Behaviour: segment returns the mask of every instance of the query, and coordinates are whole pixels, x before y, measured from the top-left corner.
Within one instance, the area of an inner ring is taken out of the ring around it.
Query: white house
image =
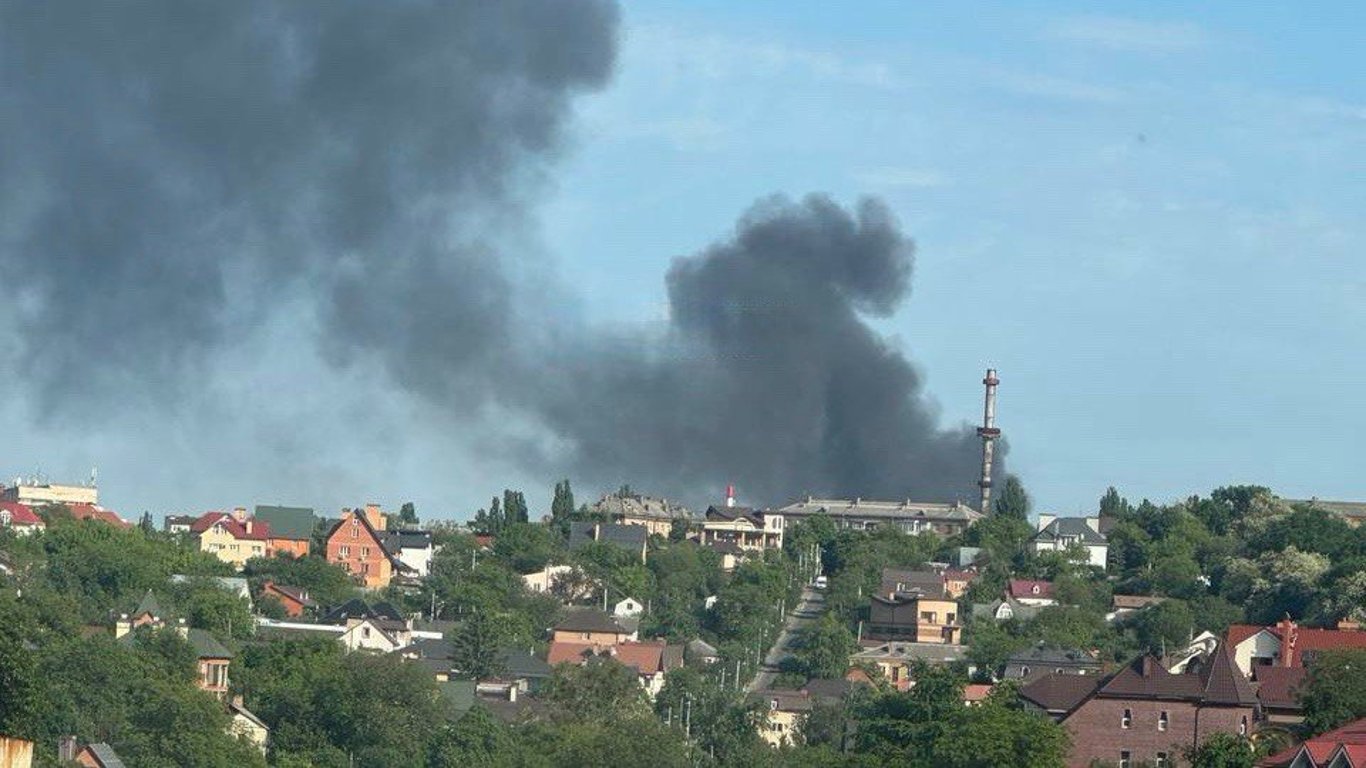
[[[1073,546],[1082,546],[1086,551],[1088,564],[1104,569],[1107,563],[1108,545],[1106,538],[1099,530],[1099,517],[1073,518],[1057,518],[1050,514],[1040,514],[1038,525],[1038,532],[1027,544],[1028,550],[1034,554],[1047,551],[1064,551]]]
[[[616,603],[613,607],[613,615],[618,618],[633,618],[641,616],[644,611],[644,606],[632,598],[628,597]]]
[[[382,546],[404,565],[412,569],[418,578],[426,578],[430,572],[430,565],[434,554],[433,539],[430,531],[404,530],[379,531]]]

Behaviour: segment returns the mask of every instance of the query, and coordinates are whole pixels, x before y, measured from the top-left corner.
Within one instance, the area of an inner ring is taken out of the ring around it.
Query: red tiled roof
[[[0,509],[7,511],[11,514],[11,525],[18,526],[34,526],[45,527],[45,523],[32,510],[29,506],[21,503],[4,501],[0,503]]]
[[[221,512],[209,512],[195,520],[190,529],[192,533],[204,533],[216,525],[221,523],[228,533],[236,539],[265,541],[270,538],[270,532],[269,525],[263,521],[253,521],[249,532],[246,525],[234,519],[230,514]]]
[[[1053,594],[1053,584],[1047,581],[1037,580],[1010,580],[1008,590],[1010,596],[1017,599],[1024,598],[1051,598]],[[1038,588],[1036,592],[1034,587]]]
[[[131,527],[131,524],[124,520],[112,511],[97,505],[77,503],[66,504],[76,519],[85,520],[97,520],[118,527]]]
[[[1308,740],[1307,741],[1264,759],[1258,765],[1274,768],[1279,768],[1290,765],[1302,750],[1307,750],[1315,765],[1326,765],[1328,760],[1341,745],[1347,747],[1348,754],[1355,762],[1358,755],[1366,757],[1366,718],[1362,718],[1351,723]]]
[[[647,675],[665,671],[682,665],[681,649],[667,645],[663,640],[645,642],[624,642],[613,646],[561,641],[552,642],[547,655],[547,663],[553,666],[560,663],[583,664],[590,658],[596,656],[611,657],[640,674]]]
[[[1230,625],[1226,633],[1226,643],[1231,646],[1236,646],[1261,631],[1264,627],[1255,625],[1237,624]]]
[[[1295,627],[1295,650],[1291,662],[1292,666],[1302,666],[1304,652],[1349,649],[1366,649],[1366,630],[1353,629],[1317,628]],[[1231,646],[1239,644],[1265,630],[1278,639],[1282,639],[1282,626],[1276,625],[1263,627],[1252,625],[1234,624],[1228,628],[1226,643]]]
[[[987,684],[968,684],[964,686],[963,697],[965,702],[975,702],[984,700],[989,696],[994,686]]]
[[[606,650],[606,646],[601,646],[591,643],[579,643],[560,641],[555,641],[550,644],[547,655],[547,663],[552,666],[562,663],[568,663],[577,665],[585,663],[589,657],[598,655]]]
[[[1298,688],[1305,678],[1307,673],[1303,667],[1263,666],[1253,666],[1253,678],[1258,684],[1257,693],[1258,699],[1267,705],[1280,708],[1299,708]]]

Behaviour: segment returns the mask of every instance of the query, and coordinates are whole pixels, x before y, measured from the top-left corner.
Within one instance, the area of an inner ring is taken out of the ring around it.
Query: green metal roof
[[[255,509],[255,519],[268,523],[272,537],[302,540],[309,539],[313,532],[317,519],[312,508],[259,505]]]

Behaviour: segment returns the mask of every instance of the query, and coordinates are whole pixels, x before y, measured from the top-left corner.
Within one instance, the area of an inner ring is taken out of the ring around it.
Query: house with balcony
[[[963,624],[958,614],[958,603],[941,588],[937,590],[915,590],[897,593],[890,597],[875,594],[871,599],[866,626],[863,635],[870,640],[897,640],[919,643],[954,645],[960,644]]]
[[[758,510],[747,507],[726,505],[721,507],[709,506],[701,523],[700,544],[706,547],[724,543],[733,545],[742,551],[753,552],[782,548],[785,523],[783,516],[767,511]]]

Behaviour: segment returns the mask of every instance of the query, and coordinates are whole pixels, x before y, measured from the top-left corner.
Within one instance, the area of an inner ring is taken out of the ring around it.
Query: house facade
[[[0,528],[12,530],[19,535],[27,535],[46,529],[46,524],[33,510],[29,505],[18,502],[6,501],[0,501]]]
[[[364,510],[343,510],[341,517],[328,533],[326,539],[326,560],[345,569],[366,589],[380,589],[388,585],[393,578],[398,564],[396,558],[386,549],[380,533],[386,523],[386,517],[379,513],[377,505],[370,505]]]
[[[864,634],[868,639],[883,640],[902,640],[919,643],[956,645],[960,642],[963,624],[958,615],[958,603],[944,595],[941,591],[937,596],[920,593],[899,593],[890,598],[875,594],[871,600],[868,620]]]
[[[268,556],[269,528],[247,516],[244,508],[236,508],[232,513],[210,512],[200,517],[191,525],[190,532],[195,538],[201,551],[207,552],[240,570],[250,558]]]
[[[278,554],[287,554],[296,558],[306,556],[310,553],[312,536],[318,520],[312,508],[271,505],[256,505],[253,517],[258,521],[267,525],[270,533],[268,541],[268,550],[271,556]]]
[[[884,525],[894,525],[909,534],[931,533],[946,537],[962,533],[983,516],[979,511],[959,502],[946,503],[916,502],[911,500],[891,501],[866,500],[861,498],[849,499],[820,499],[808,497],[806,499],[774,510],[771,514],[783,517],[792,524],[816,515],[826,515],[840,528],[860,530],[871,529]]]
[[[1224,638],[1240,671],[1255,682],[1258,697],[1270,721],[1279,724],[1293,725],[1303,721],[1303,710],[1298,694],[1307,677],[1307,670],[1318,653],[1335,650],[1366,650],[1366,632],[1355,622],[1343,621],[1333,628],[1315,628],[1303,627],[1286,617],[1276,625],[1264,626],[1235,624],[1229,627]]]
[[[772,513],[739,506],[710,506],[705,513],[701,526],[700,542],[704,547],[720,543],[729,543],[744,551],[759,551],[782,548],[785,523],[783,516]]]
[[[1040,514],[1038,522],[1038,530],[1026,545],[1028,550],[1033,554],[1052,551],[1063,552],[1075,547],[1081,547],[1087,554],[1087,563],[1092,566],[1104,569],[1107,563],[1108,549],[1107,539],[1100,531],[1100,521],[1098,517],[1075,518],[1058,518],[1050,514]]]
[[[1199,674],[1174,674],[1166,670],[1155,656],[1143,655],[1113,674],[1092,681],[1088,676],[1052,674],[1020,689],[1021,698],[1035,707],[1055,713],[1054,706],[1067,707],[1058,715],[1073,744],[1066,764],[1073,768],[1083,768],[1096,762],[1133,768],[1140,765],[1175,766],[1186,749],[1196,747],[1216,733],[1251,735],[1257,727],[1257,698],[1248,680],[1239,672],[1227,649],[1220,649]],[[1045,690],[1074,694],[1085,691],[1076,701],[1046,701]]]
[[[262,586],[262,595],[272,597],[281,603],[287,616],[294,618],[300,617],[318,606],[309,596],[308,591],[301,588],[279,585],[267,580]]]
[[[605,496],[590,507],[591,511],[615,523],[644,527],[649,535],[669,536],[676,521],[681,521],[690,526],[696,522],[696,515],[686,507],[666,499],[640,495],[622,495],[614,493]]]
[[[404,566],[409,573],[418,578],[424,578],[429,575],[431,562],[434,555],[433,538],[431,532],[413,529],[401,529],[381,532],[380,539],[387,550]]]

